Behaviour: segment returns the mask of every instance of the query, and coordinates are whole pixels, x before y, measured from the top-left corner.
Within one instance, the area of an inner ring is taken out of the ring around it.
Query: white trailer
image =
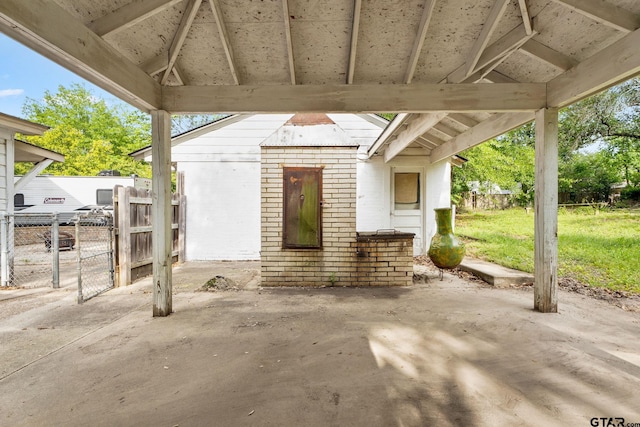
[[[94,209],[112,209],[113,201],[113,188],[117,185],[151,189],[151,180],[134,176],[53,176],[41,175],[34,178],[23,187],[14,197],[14,208],[16,213],[59,213],[69,218],[79,212]]]

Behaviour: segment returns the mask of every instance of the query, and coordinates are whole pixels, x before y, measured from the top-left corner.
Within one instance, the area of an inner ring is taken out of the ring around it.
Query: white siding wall
[[[172,160],[178,163],[178,170],[183,171],[187,198],[186,260],[248,260],[260,258],[260,143],[272,134],[293,115],[255,115],[176,146],[172,150]]]

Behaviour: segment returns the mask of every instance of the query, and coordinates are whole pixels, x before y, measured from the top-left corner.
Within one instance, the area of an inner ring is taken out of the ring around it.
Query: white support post
[[[172,255],[171,238],[172,234],[171,221],[171,138],[170,130],[171,124],[170,114],[162,110],[155,110],[151,112],[152,122],[152,232],[153,258],[153,317],[167,317],[172,311]]]
[[[558,229],[557,225],[558,185],[558,108],[545,108],[536,112],[535,123],[536,140],[535,145],[535,211],[534,288],[534,309],[544,313],[557,313],[557,307]]]

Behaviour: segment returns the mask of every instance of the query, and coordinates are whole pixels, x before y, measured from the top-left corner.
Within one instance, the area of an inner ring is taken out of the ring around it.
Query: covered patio
[[[590,426],[593,418],[624,419],[627,426],[640,422],[637,391],[640,380],[639,312],[628,312],[605,302],[560,289],[562,314],[551,316],[531,311],[532,287],[500,289],[447,274],[441,282],[436,271],[427,271],[428,282],[401,288],[255,288],[258,262],[186,263],[174,269],[174,313],[168,318],[150,318],[148,308],[153,279],[147,278],[128,287],[118,288],[78,306],[73,289],[49,290],[1,301],[0,392],[0,424],[15,426],[52,425],[79,426],[147,425],[178,426],[453,426]],[[215,274],[233,280],[239,291],[193,292]]]
[[[424,155],[435,162],[536,119],[536,224],[534,308],[543,312],[557,312],[557,131],[558,109],[640,73],[640,3],[632,0],[498,0],[461,1],[415,0],[408,1],[278,0],[240,3],[228,0],[158,0],[136,1],[86,0],[6,0],[0,3],[0,30],[142,110],[150,112],[153,120],[154,317],[172,313],[172,290],[170,234],[170,114],[206,112],[242,113],[311,112],[400,112],[368,155],[382,155],[387,162],[397,156]]]

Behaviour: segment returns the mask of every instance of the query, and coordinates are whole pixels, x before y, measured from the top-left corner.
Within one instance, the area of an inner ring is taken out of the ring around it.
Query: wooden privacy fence
[[[151,207],[152,199],[150,190],[130,187],[115,186],[114,191],[114,208],[116,275],[116,286],[125,286],[140,278],[150,275],[153,271]],[[186,206],[186,196],[173,193],[172,198],[172,262],[180,262],[184,261]]]

